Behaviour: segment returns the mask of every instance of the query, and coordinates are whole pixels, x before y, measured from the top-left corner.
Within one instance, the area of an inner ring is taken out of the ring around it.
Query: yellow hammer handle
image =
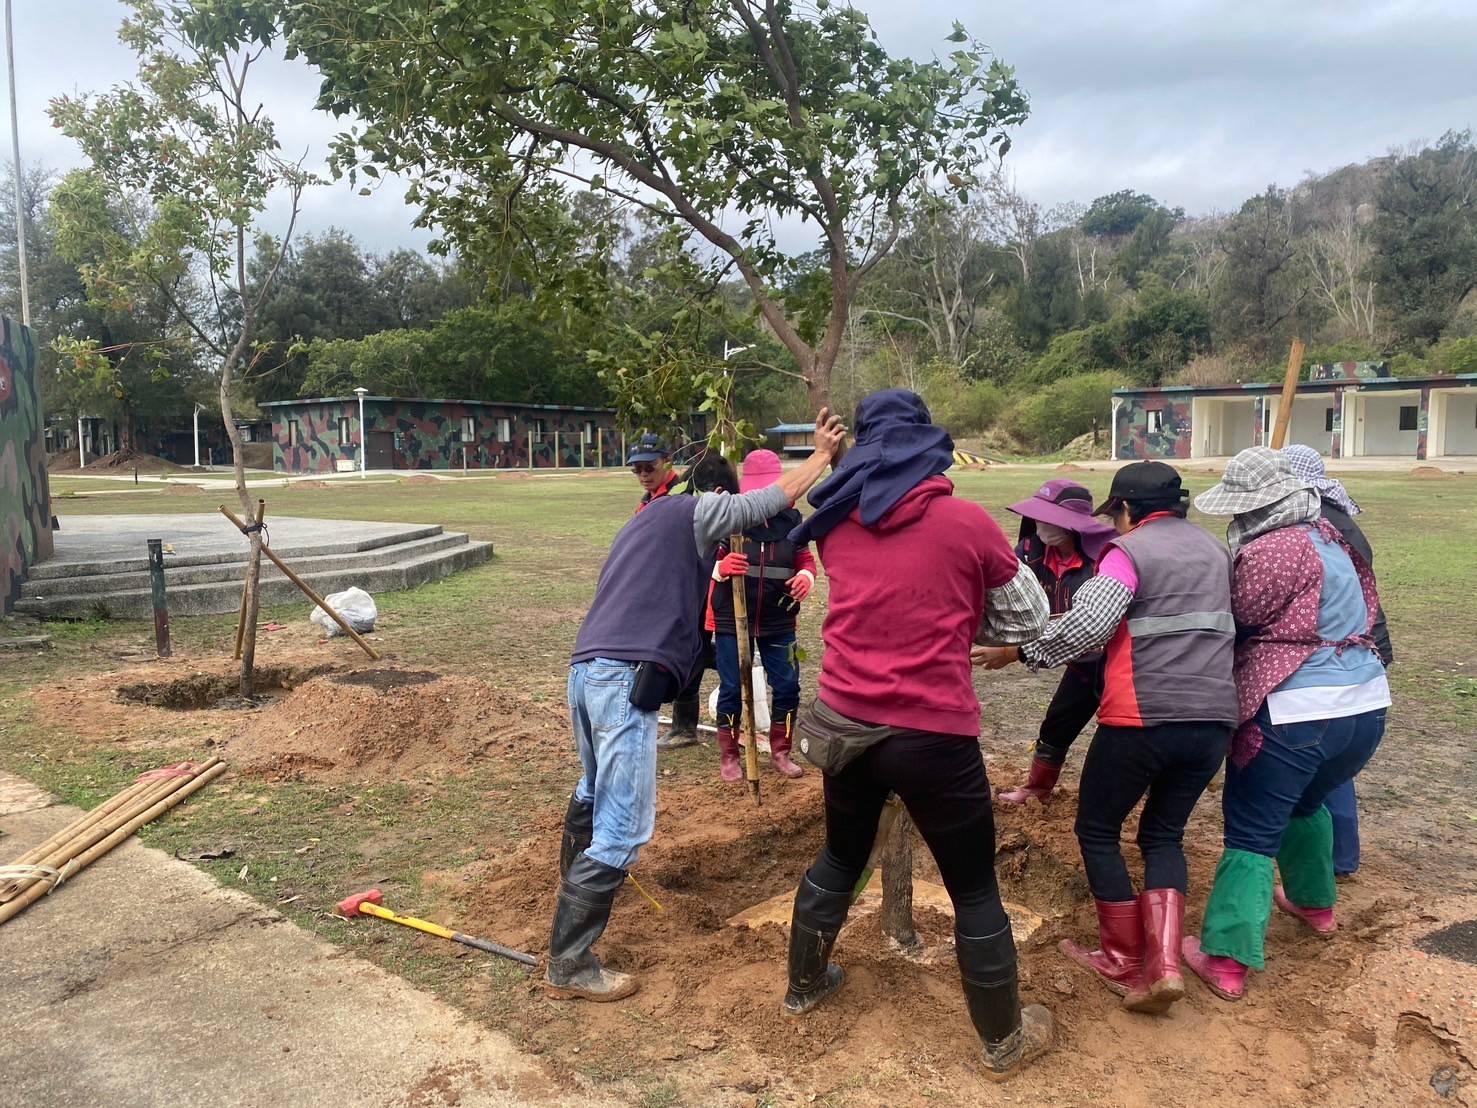
[[[360,912],[385,920],[419,930],[444,939],[453,940],[455,934],[452,930],[424,920],[400,915],[392,911],[368,902],[360,903]]]

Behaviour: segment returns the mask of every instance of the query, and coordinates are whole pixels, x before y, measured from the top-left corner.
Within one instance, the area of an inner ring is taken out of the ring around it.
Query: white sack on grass
[[[755,729],[766,736],[771,726],[771,719],[769,701],[769,692],[760,656],[756,653],[753,658],[752,675],[755,709]],[[708,716],[716,722],[719,688],[715,686],[708,699]],[[767,747],[767,739],[761,742],[761,748]]]
[[[356,632],[362,634],[374,631],[377,615],[377,607],[371,595],[355,586],[343,591],[325,596],[325,602],[345,620]],[[344,633],[338,623],[321,607],[315,606],[310,616],[310,621],[323,627],[328,637],[333,637]]]

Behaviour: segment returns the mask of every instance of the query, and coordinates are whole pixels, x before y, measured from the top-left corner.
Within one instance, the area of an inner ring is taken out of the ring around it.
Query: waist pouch
[[[642,661],[635,666],[635,675],[629,696],[631,705],[641,711],[655,711],[664,703],[671,700],[679,690],[674,675],[654,662]]]
[[[885,739],[901,732],[899,728],[856,721],[835,712],[816,697],[799,714],[795,722],[798,749],[810,762],[827,775],[837,774],[867,749]]]

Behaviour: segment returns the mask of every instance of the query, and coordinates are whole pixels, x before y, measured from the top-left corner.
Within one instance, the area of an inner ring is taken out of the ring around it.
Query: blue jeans
[[[1264,736],[1262,748],[1243,769],[1228,762],[1223,800],[1225,847],[1276,858],[1289,820],[1314,814],[1336,788],[1353,779],[1373,755],[1383,735],[1387,709],[1378,709],[1350,717],[1273,725],[1264,704],[1256,720]]]
[[[1351,779],[1333,790],[1325,800],[1325,805],[1329,810],[1332,820],[1333,834],[1333,856],[1335,873],[1342,876],[1356,872],[1360,864],[1360,847],[1357,799],[1354,781]]]
[[[599,658],[572,664],[568,684],[568,697],[577,749],[584,773],[573,794],[579,803],[593,803],[593,839],[585,854],[597,862],[624,871],[633,867],[641,847],[651,839],[655,820],[657,711],[639,711],[629,701],[635,674],[635,663]]]
[[[776,723],[782,722],[798,709],[800,693],[799,669],[794,656],[795,631],[788,631],[756,640],[764,670],[773,695],[771,718]],[[715,637],[715,650],[720,683],[718,714],[720,721],[738,717],[742,707],[742,688],[736,635],[719,633]]]

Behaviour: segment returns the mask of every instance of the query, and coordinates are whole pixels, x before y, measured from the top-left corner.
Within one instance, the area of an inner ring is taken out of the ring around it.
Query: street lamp
[[[367,436],[365,431],[364,414],[364,399],[368,390],[362,386],[353,389],[358,398],[359,411],[360,465],[360,473],[361,479],[365,477],[367,472]]]
[[[193,416],[194,460],[194,469],[201,469],[200,454],[200,445],[198,415],[204,406],[198,402],[195,402]]]
[[[752,348],[752,344],[747,345],[730,347],[728,342],[725,338],[724,345],[723,361],[727,361],[732,355],[743,352]]]
[[[1115,462],[1118,457],[1118,421],[1117,417],[1119,409],[1123,402],[1123,398],[1114,396],[1111,401],[1111,445],[1110,449],[1112,458]]]

